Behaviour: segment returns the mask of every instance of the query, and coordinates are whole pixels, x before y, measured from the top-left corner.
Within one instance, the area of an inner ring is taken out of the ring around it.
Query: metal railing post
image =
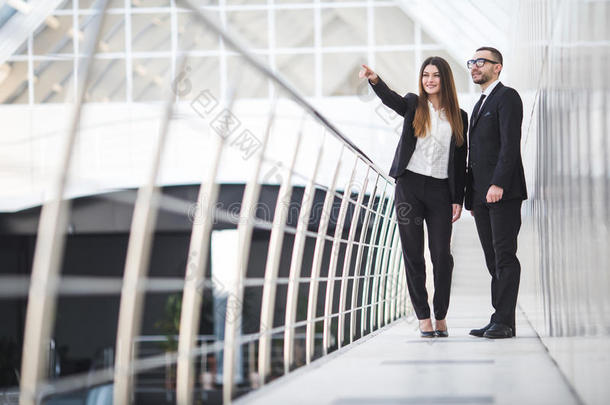
[[[393,210],[390,215],[388,222],[388,236],[386,239],[384,254],[380,270],[379,296],[378,317],[377,323],[380,328],[383,324],[383,317],[384,311],[388,304],[386,293],[387,292],[386,285],[389,278],[390,270],[390,258],[392,251],[392,247],[394,243],[395,233],[396,228],[393,226],[395,222],[395,211]]]
[[[133,343],[135,337],[139,334],[142,313],[143,295],[142,281],[147,277],[151,245],[157,217],[160,195],[157,184],[159,174],[162,163],[163,154],[174,104],[173,93],[169,92],[159,133],[156,143],[154,155],[145,185],[139,188],[136,200],[129,237],[121,295],[116,343],[116,355],[115,360],[113,401],[117,404],[126,404],[131,401],[132,393],[132,359],[137,359],[137,349]],[[180,64],[183,68],[186,59],[183,59]]]
[[[351,197],[351,190],[358,164],[360,158],[356,157],[349,179],[345,187],[342,198],[339,213],[336,224],[331,251],[326,287],[323,328],[323,352],[326,356],[331,345],[330,340],[332,317],[331,318],[333,308],[335,275],[339,257],[343,232],[343,228],[347,211]]]
[[[361,266],[364,253],[366,241],[372,209],[375,199],[380,176],[378,174],[376,178],[372,193],[371,192],[367,206],[360,236],[354,271],[354,281],[352,290],[350,314],[350,343],[353,342],[353,337],[355,336],[356,324],[356,312],[358,297],[358,293],[361,275]]]
[[[310,285],[308,299],[308,303],[306,333],[306,363],[310,363],[314,353],[315,343],[315,324],[314,319],[316,318],[317,302],[320,269],[327,238],[326,232],[331,215],[335,196],[335,186],[341,166],[344,149],[343,147],[338,159],[330,186],[327,190],[318,228],[310,277]]]
[[[223,372],[222,376],[223,386],[223,403],[231,403],[234,387],[234,374],[237,346],[236,341],[237,329],[240,325],[244,291],[244,280],[246,276],[248,262],[257,204],[262,184],[258,181],[270,133],[274,122],[275,105],[274,103],[262,143],[261,150],[250,178],[245,188],[238,228],[238,242],[237,251],[239,256],[235,270],[235,284],[228,287],[229,292],[226,305],[223,359]],[[231,311],[239,311],[239,314],[232,314]]]
[[[289,167],[286,168],[278,194],[270,238],[265,271],[260,320],[260,329],[261,333],[273,328],[275,304],[275,300],[277,288],[277,280],[284,236],[284,229],[289,210],[290,200],[292,191],[291,180],[302,136],[302,131],[300,131],[294,147]],[[260,385],[264,384],[266,377],[270,371],[271,361],[271,335],[266,333],[259,339],[258,364],[258,374]]]
[[[92,72],[93,59],[98,46],[98,40],[106,14],[108,0],[101,0],[99,9],[100,13],[93,27],[86,54],[84,72],[78,83],[78,93],[70,123],[61,152],[60,163],[51,192],[51,198],[43,204],[40,218],[27,305],[22,356],[20,390],[20,405],[33,405],[37,403],[40,385],[44,378],[46,353],[51,336],[53,323],[55,318],[58,278],[65,244],[65,231],[69,208],[69,203],[63,199],[67,186],[74,148],[80,129],[80,120],[86,91]]]
[[[379,248],[375,260],[375,266],[373,276],[371,295],[371,309],[369,321],[369,327],[372,332],[375,328],[377,316],[376,309],[379,304],[378,294],[379,292],[379,281],[381,274],[381,266],[385,252],[385,246],[387,235],[387,230],[389,222],[390,222],[389,213],[393,204],[393,198],[389,197],[383,211],[381,229],[379,236],[378,246]]]
[[[294,339],[295,333],[294,326],[298,302],[299,280],[301,276],[302,262],[311,211],[315,198],[315,182],[317,177],[322,155],[323,147],[322,143],[314,165],[313,172],[309,181],[305,188],[302,200],[292,253],[287,294],[285,327],[284,340],[284,372],[288,374],[290,367],[294,361]]]
[[[367,260],[365,265],[365,269],[363,291],[361,318],[361,336],[363,336],[366,329],[367,309],[369,296],[370,274],[373,257],[376,247],[376,242],[377,234],[382,218],[384,211],[387,188],[387,184],[386,182],[383,192],[380,196],[376,211],[376,214],[369,242],[369,248],[367,254]]]
[[[225,137],[217,136],[215,146],[211,151],[209,172],[206,179],[200,188],[196,205],[196,213],[201,215],[200,219],[195,215],[193,225],[185,273],[185,282],[182,299],[178,348],[176,391],[177,397],[177,403],[184,405],[193,403],[194,369],[192,353],[196,344],[196,339],[200,324],[200,315],[205,277],[205,268],[208,259],[210,238],[214,220],[214,206],[218,198],[220,188],[216,180],[222,153],[225,143]]]
[[[392,242],[388,256],[386,276],[383,298],[384,296],[383,325],[387,324],[390,320],[391,306],[395,299],[394,290],[394,286],[396,281],[395,276],[395,260],[397,242],[399,238],[397,235],[398,231],[396,224],[396,220],[394,220],[391,225]]]
[[[346,295],[350,268],[355,236],[357,231],[362,204],[368,183],[370,170],[368,166],[363,183],[359,194],[356,203],[351,223],[345,252],[345,256],[341,280],[339,303],[338,334],[338,347],[341,348],[343,343],[344,335],[344,330],[346,299]],[[352,284],[352,288],[354,288],[356,278],[354,278]],[[364,227],[360,230],[364,233]]]

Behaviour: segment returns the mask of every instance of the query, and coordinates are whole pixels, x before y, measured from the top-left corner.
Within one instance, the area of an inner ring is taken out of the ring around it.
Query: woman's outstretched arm
[[[404,116],[407,110],[408,103],[407,100],[407,96],[402,96],[390,89],[384,81],[371,69],[366,64],[362,64],[363,69],[360,73],[360,77],[366,77],[371,85],[374,91],[385,105],[392,109],[399,115]]]

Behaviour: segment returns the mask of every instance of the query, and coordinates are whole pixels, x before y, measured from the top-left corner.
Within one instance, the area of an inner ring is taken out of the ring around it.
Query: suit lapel
[[[486,98],[480,112],[471,123],[471,130],[474,129],[480,118],[488,109],[491,104],[490,103],[491,100],[500,88],[504,86],[503,85],[500,81],[494,88],[492,91]]]
[[[452,132],[451,137],[449,153],[448,170],[448,176],[452,172],[454,165],[454,153],[456,145],[455,140],[454,134]]]

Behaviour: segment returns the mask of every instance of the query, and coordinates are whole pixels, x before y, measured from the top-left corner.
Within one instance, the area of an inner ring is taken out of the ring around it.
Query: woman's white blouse
[[[431,102],[427,101],[430,111],[430,129],[426,136],[422,138],[417,138],[415,150],[407,166],[408,170],[424,175],[442,179],[448,178],[448,168],[451,138],[452,134],[451,127],[445,115],[444,110],[436,111]]]

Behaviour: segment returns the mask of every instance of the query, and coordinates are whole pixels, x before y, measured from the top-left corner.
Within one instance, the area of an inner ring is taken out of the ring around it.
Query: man
[[[521,223],[521,205],[527,194],[520,149],[523,108],[521,98],[515,90],[502,84],[498,79],[503,66],[503,57],[497,49],[489,47],[481,47],[467,63],[473,82],[480,85],[482,94],[472,113],[469,134],[470,139],[466,185],[465,206],[475,218],[477,230],[484,253],[487,267],[492,277],[491,286],[491,299],[495,311],[492,315],[489,324],[480,329],[470,330],[473,336],[491,338],[507,338],[515,336],[515,314],[520,276],[520,264],[516,255],[518,234]]]

